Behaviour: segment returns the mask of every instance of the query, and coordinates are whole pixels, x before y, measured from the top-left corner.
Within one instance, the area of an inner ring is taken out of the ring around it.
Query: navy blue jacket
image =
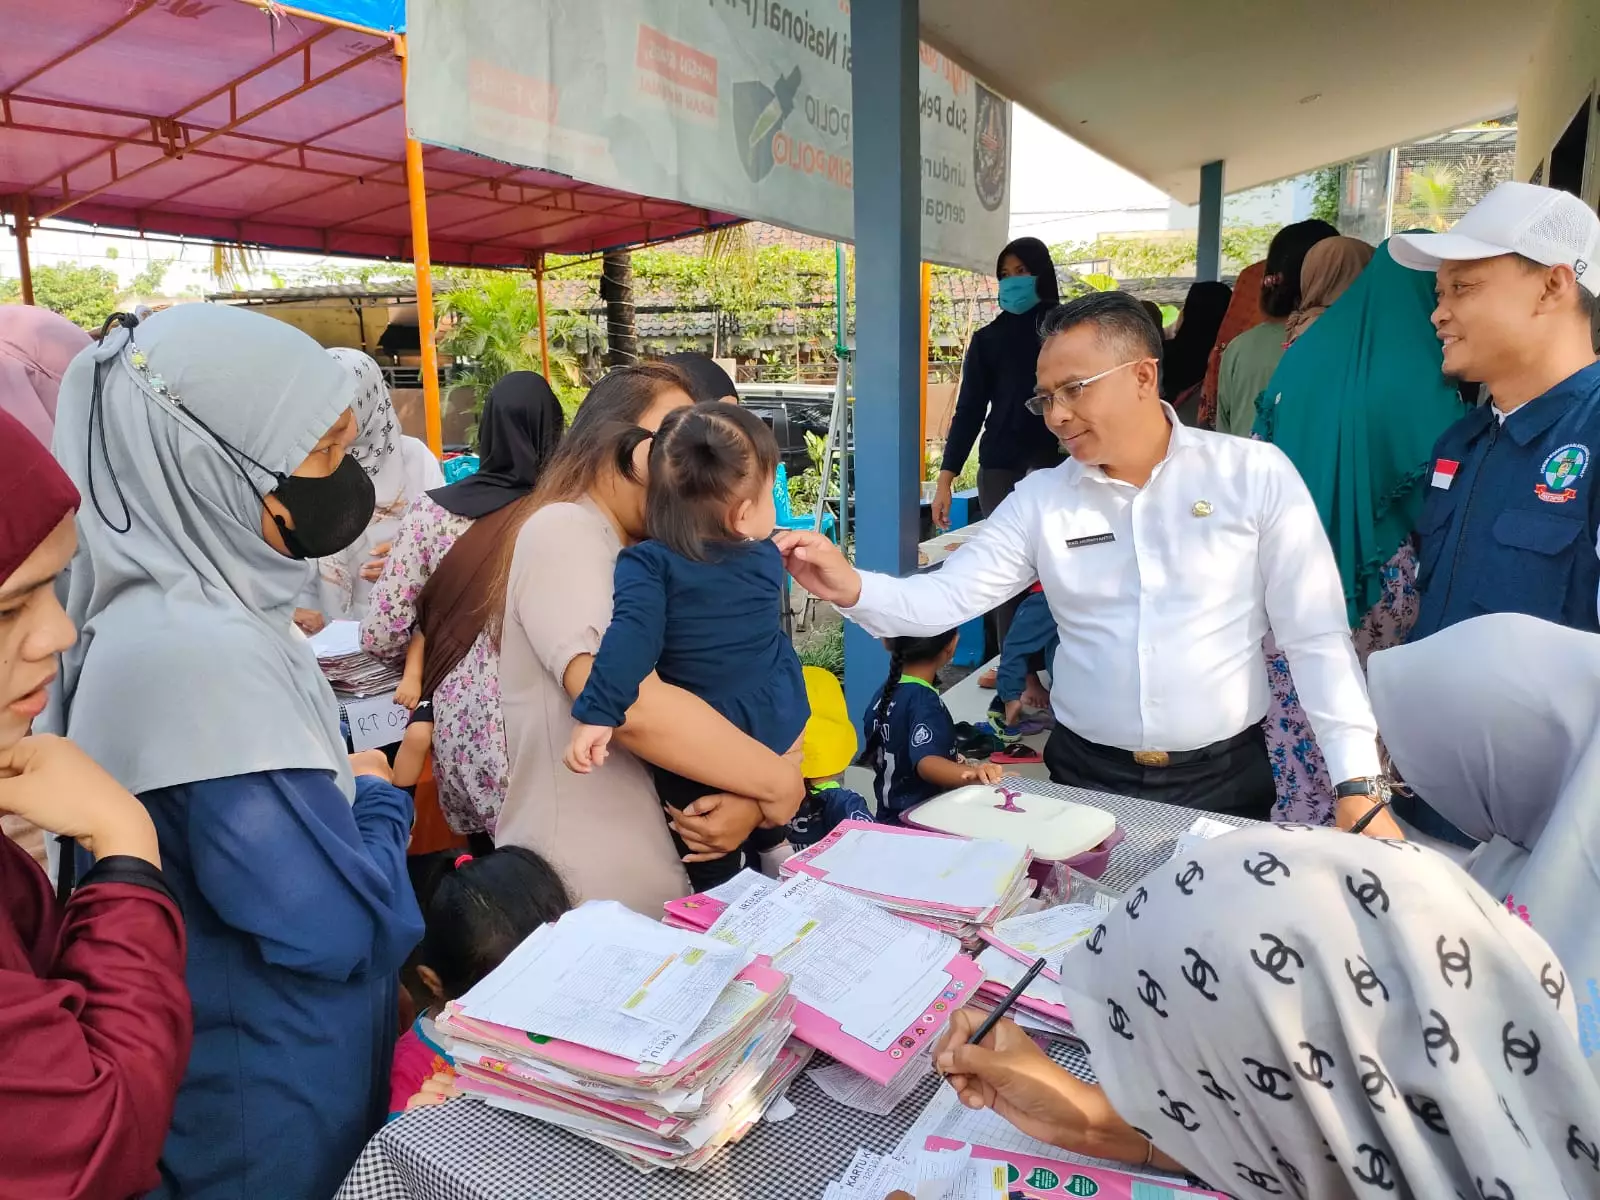
[[[160,1163],[162,1182],[151,1198],[312,1200],[331,1196],[387,1112],[389,1074],[398,1021],[398,971],[424,929],[405,865],[413,808],[408,794],[375,778],[357,778],[355,804],[348,803],[326,772],[278,769],[154,790],[140,795],[158,831],[164,875],[183,911],[188,933],[187,984],[192,997],[195,1033],[192,1051]]]
[[[1024,473],[1032,469],[1057,465],[1062,453],[1054,435],[1050,433],[1042,417],[1029,412],[1024,405],[1036,389],[1036,368],[1041,346],[1038,324],[1049,309],[1043,302],[1022,315],[1004,311],[974,334],[965,357],[958,400],[949,427],[941,469],[960,474],[981,429],[979,467]]]
[[[882,719],[877,715],[883,688],[873,695],[864,722],[864,743],[868,748],[866,763],[874,769],[878,822],[899,825],[902,812],[941,793],[941,787],[922,778],[916,768],[922,759],[931,756],[949,759],[955,758],[955,725],[937,690],[926,682],[904,675],[894,688]]]
[[[1600,366],[1600,362],[1573,375],[1549,392],[1511,412],[1502,424],[1491,405],[1478,408],[1449,428],[1435,445],[1432,482],[1418,524],[1420,610],[1410,641],[1475,616],[1498,612],[1523,613],[1581,630],[1599,631],[1600,560],[1595,546],[1600,526],[1600,488],[1596,487],[1594,453],[1600,446]]]
[[[657,541],[647,540],[620,552],[614,576],[613,613],[585,685],[571,712],[582,723],[618,727],[637,698],[640,684],[653,669],[662,680],[697,695],[743,731],[782,755],[802,733],[809,714],[800,663],[780,621],[786,568],[774,543],[769,540],[719,547],[710,562],[689,560]]]

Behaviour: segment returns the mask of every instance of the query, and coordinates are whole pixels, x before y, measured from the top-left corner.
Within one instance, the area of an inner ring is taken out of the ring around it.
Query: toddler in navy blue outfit
[[[572,714],[577,723],[565,758],[569,768],[583,773],[604,760],[608,743],[650,673],[703,699],[733,724],[780,755],[792,749],[804,729],[809,711],[800,664],[780,622],[786,568],[771,538],[777,518],[771,491],[780,451],[770,429],[759,417],[732,404],[709,402],[670,412],[652,438],[645,516],[650,539],[621,551],[615,571],[613,616]],[[726,881],[744,866],[744,853],[735,851],[710,862],[685,864],[697,892]],[[658,798],[679,810],[714,788],[656,768]],[[757,831],[746,848],[755,853],[783,842],[782,820]]]
[[[877,821],[897,826],[904,811],[944,791],[973,783],[994,784],[1005,774],[999,765],[966,763],[955,752],[955,725],[935,685],[937,673],[955,655],[959,630],[932,636],[907,636],[883,640],[891,655],[888,679],[873,697],[865,721],[865,763],[876,771]]]

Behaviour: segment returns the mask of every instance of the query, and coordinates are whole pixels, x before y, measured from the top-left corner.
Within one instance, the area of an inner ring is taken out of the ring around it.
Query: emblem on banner
[[[984,208],[991,212],[997,210],[1005,198],[1010,159],[1009,146],[1008,113],[1005,100],[974,79],[974,180],[977,197]]]
[[[1577,492],[1571,485],[1577,483],[1585,473],[1590,457],[1588,447],[1574,443],[1559,448],[1544,461],[1541,470],[1544,482],[1535,486],[1535,493],[1541,500],[1551,503],[1564,503],[1576,498]]]

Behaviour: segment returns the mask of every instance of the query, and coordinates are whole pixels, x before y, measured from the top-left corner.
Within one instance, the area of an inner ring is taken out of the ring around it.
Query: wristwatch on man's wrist
[[[1368,777],[1359,777],[1336,784],[1336,798],[1340,800],[1357,797],[1370,797],[1373,801],[1386,802],[1392,798],[1393,792],[1390,782],[1386,777],[1380,775]]]

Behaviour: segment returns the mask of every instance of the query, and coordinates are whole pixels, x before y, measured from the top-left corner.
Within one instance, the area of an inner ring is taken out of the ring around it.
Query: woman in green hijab
[[[1255,434],[1282,449],[1299,470],[1312,495],[1338,561],[1355,645],[1363,665],[1372,651],[1401,643],[1416,616],[1415,563],[1410,536],[1423,499],[1432,448],[1439,435],[1466,411],[1455,383],[1442,374],[1442,351],[1430,319],[1435,304],[1432,277],[1400,267],[1383,244],[1365,270],[1285,354],[1261,398]],[[1333,788],[1284,659],[1268,639],[1268,671],[1274,699],[1264,723],[1278,791],[1275,819],[1316,824],[1332,822]]]

